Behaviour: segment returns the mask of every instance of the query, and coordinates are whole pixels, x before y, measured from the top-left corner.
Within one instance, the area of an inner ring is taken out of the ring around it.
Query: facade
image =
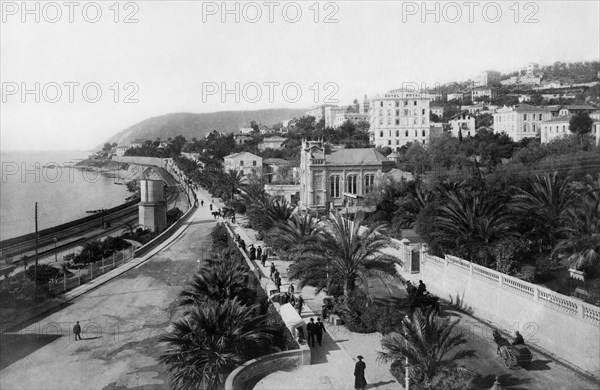
[[[541,131],[540,136],[542,144],[547,143],[557,138],[572,134],[570,130],[570,120],[573,115],[567,115],[554,118],[541,123]],[[596,145],[600,145],[600,119],[593,118],[592,128],[590,134],[595,138]]]
[[[142,147],[147,140],[145,139],[132,139],[134,140],[130,141],[130,148],[137,148]]]
[[[329,107],[339,109],[339,107],[335,105],[320,105],[322,106],[318,106],[311,109],[306,112],[306,116],[311,116],[315,117],[315,121],[318,122],[321,120],[325,119],[325,109]]]
[[[347,112],[343,113],[338,113],[335,117],[333,128],[337,128],[343,125],[346,121],[350,121],[355,124],[362,122],[369,122],[369,115],[360,113],[352,113]]]
[[[235,153],[224,157],[224,164],[223,166],[225,171],[233,170],[236,171],[240,171],[244,173],[244,175],[261,174],[262,170],[262,158],[251,153],[247,152],[242,152],[238,153]]]
[[[530,62],[529,63],[525,65],[522,71],[525,76],[530,77],[534,77],[539,71],[539,63]]]
[[[430,138],[429,113],[429,95],[418,91],[408,91],[400,89],[390,91],[384,95],[373,98],[370,113],[370,141],[377,147],[383,147],[388,146],[396,150],[411,142],[427,144]]]
[[[253,140],[252,137],[246,135],[240,134],[236,134],[234,137],[234,138],[236,145],[240,145],[245,144]]]
[[[514,141],[519,141],[525,138],[535,137],[539,136],[541,122],[551,119],[551,112],[545,108],[538,107],[525,104],[521,104],[514,107],[505,107],[499,110],[493,115],[494,119],[494,131],[500,133],[506,133]]]
[[[455,93],[451,93],[447,94],[447,99],[448,101],[452,100],[456,100],[460,101],[463,99],[464,95],[462,92],[457,92]]]
[[[126,146],[117,146],[115,150],[115,154],[120,157],[125,155],[125,152],[130,148]]]
[[[263,161],[263,177],[266,183],[293,184],[299,184],[299,164],[298,162],[277,158],[268,158]]]
[[[558,115],[559,117],[568,115],[572,115],[577,113],[582,112],[592,113],[595,109],[594,107],[587,105],[562,105],[559,110]]]
[[[431,113],[435,114],[436,115],[441,119],[443,115],[444,111],[444,107],[443,106],[431,105],[430,108]]]
[[[472,95],[472,99],[473,101],[478,100],[484,98],[494,99],[498,96],[498,92],[496,89],[485,87],[477,87],[479,88],[474,88],[471,93]]]
[[[258,144],[258,148],[259,150],[272,149],[277,149],[281,148],[283,144],[287,141],[287,138],[280,137],[276,136],[272,137],[264,138],[263,141]]]
[[[346,110],[340,107],[336,106],[328,106],[324,108],[324,115],[325,127],[333,128],[335,124],[336,115],[345,113]]]
[[[463,137],[474,136],[475,134],[475,116],[467,112],[462,112],[455,115],[451,118],[449,122],[451,126],[451,134],[456,137],[459,137],[459,133],[461,133]]]
[[[393,168],[395,164],[373,148],[349,149],[340,149],[326,156],[322,141],[309,141],[303,140],[301,153],[300,170],[300,196],[299,207],[304,208],[318,208],[352,206],[361,206],[364,196],[370,192],[380,176]]]
[[[369,114],[370,108],[370,101],[367,96],[368,95],[364,95],[363,101],[359,103],[359,113],[364,114]]]
[[[254,130],[254,129],[250,127],[251,128],[240,128],[239,130],[240,134],[251,134]]]
[[[481,73],[478,77],[476,83],[477,86],[489,86],[499,84],[501,75],[500,72],[491,70],[486,70]]]

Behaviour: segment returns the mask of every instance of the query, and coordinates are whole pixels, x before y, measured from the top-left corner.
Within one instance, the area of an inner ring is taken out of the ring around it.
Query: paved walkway
[[[350,332],[343,326],[336,326],[325,322],[327,333],[324,337],[323,346],[312,348],[312,365],[300,367],[290,371],[279,371],[265,377],[256,384],[254,390],[331,389],[354,389],[353,372],[357,354],[364,356],[367,367],[366,372],[367,388],[384,390],[405,388],[389,373],[389,364],[377,363],[377,354],[381,349],[381,337],[378,333],[362,334]],[[500,382],[505,389],[563,389],[567,390],[600,389],[600,383],[582,375],[535,351],[531,367],[527,370],[509,370],[496,354],[496,346],[491,337],[492,328],[475,318],[457,313],[447,314],[461,319],[459,326],[460,330],[467,335],[468,343],[467,348],[475,349],[479,358],[468,361],[467,365],[481,375],[476,388],[487,389],[492,387],[496,375],[500,375]],[[313,287],[305,287],[300,291],[306,304],[301,316],[308,322],[309,318],[319,316],[325,293],[315,294]],[[256,239],[256,231],[242,227],[248,220],[244,217],[236,216],[237,224],[230,224],[236,234],[240,235],[246,242],[247,247],[251,244],[265,246],[263,242]],[[290,282],[288,278],[288,262],[273,260],[281,275],[282,281],[281,291],[287,291]],[[260,261],[255,262],[266,276],[260,280],[266,291],[276,288],[269,278],[270,259],[265,268],[261,266]],[[404,298],[405,292],[402,288],[392,299]],[[298,293],[298,282],[292,282]]]

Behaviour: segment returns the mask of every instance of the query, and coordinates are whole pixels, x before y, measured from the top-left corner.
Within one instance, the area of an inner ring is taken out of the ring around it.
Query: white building
[[[223,166],[225,171],[233,170],[236,171],[242,171],[245,175],[256,174],[261,174],[262,170],[262,158],[258,156],[248,152],[242,152],[238,153],[235,153],[224,157],[224,162]]]
[[[432,105],[430,107],[430,111],[431,113],[436,115],[441,119],[443,116],[444,110],[444,106]]]
[[[484,87],[477,87],[479,88],[474,88],[472,91],[472,99],[473,101],[481,99],[486,97],[490,99],[494,99],[498,96],[498,91],[496,89]]]
[[[306,112],[306,116],[311,116],[315,117],[315,122],[318,122],[325,118],[325,112],[326,108],[330,107],[339,109],[339,107],[335,105],[320,105],[322,106],[318,106],[311,109]]]
[[[520,141],[521,139],[535,137],[539,136],[541,122],[551,119],[551,112],[545,108],[538,107],[525,104],[520,104],[515,107],[504,107],[493,114],[494,120],[494,131],[498,133],[506,133],[514,141]]]
[[[335,125],[336,116],[339,114],[343,114],[346,110],[340,107],[336,106],[328,106],[324,108],[324,113],[325,127],[333,128]]]
[[[541,123],[541,129],[540,140],[542,144],[547,143],[557,138],[563,137],[572,134],[570,130],[570,121],[573,115],[565,115],[559,117],[550,119]],[[593,118],[591,134],[596,140],[596,145],[600,145],[600,119]]]
[[[475,136],[475,116],[467,112],[462,112],[455,115],[451,118],[449,122],[451,126],[451,134],[456,137],[459,137],[459,133],[461,133],[462,137]]]
[[[118,156],[124,156],[125,152],[130,148],[126,146],[117,146],[116,149],[115,154]]]
[[[343,125],[346,121],[350,121],[355,124],[362,122],[369,122],[369,114],[355,113],[351,113],[345,112],[347,113],[338,113],[335,117],[333,128],[337,128]]]
[[[453,100],[457,100],[459,101],[463,99],[464,95],[462,92],[457,92],[455,93],[451,93],[447,95],[447,99],[448,101]]]
[[[397,89],[377,97],[372,100],[370,112],[370,127],[369,131],[371,143],[378,147],[388,146],[397,149],[411,142],[428,143],[430,138],[429,113],[429,97],[426,93]]]
[[[283,144],[287,141],[287,138],[286,138],[275,136],[273,137],[264,138],[263,141],[258,144],[258,149],[260,150],[264,150],[269,148],[272,149],[277,149],[281,148]]]
[[[476,85],[479,86],[489,86],[499,84],[500,82],[501,73],[497,71],[490,70],[486,70],[486,71],[481,72],[476,81]]]

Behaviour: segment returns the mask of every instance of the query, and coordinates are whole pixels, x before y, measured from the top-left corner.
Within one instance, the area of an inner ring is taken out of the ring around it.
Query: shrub
[[[167,211],[167,225],[171,225],[177,221],[183,214],[183,212],[178,208],[176,207],[172,209]]]
[[[531,265],[523,265],[521,269],[521,279],[528,282],[533,282],[536,272],[536,267]]]
[[[37,269],[37,280],[38,284],[43,284],[47,283],[52,279],[58,277],[60,273],[60,270],[56,268],[46,264],[38,264]],[[26,271],[26,275],[29,279],[33,281],[36,275],[35,269],[36,269],[35,265],[31,265],[33,266],[28,267]]]
[[[221,224],[217,224],[213,230],[211,234],[213,247],[215,250],[220,251],[228,248],[228,244],[229,236],[225,226]]]

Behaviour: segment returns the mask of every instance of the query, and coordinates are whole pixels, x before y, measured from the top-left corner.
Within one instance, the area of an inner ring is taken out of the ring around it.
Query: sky
[[[248,2],[152,1],[41,2],[1,1],[0,48],[0,78],[2,85],[0,108],[0,150],[50,150],[89,149],[105,141],[116,133],[147,118],[175,112],[206,112],[276,108],[306,108],[325,103],[349,104],[356,98],[371,96],[404,86],[419,85],[433,87],[438,83],[474,79],[482,70],[515,71],[532,61],[546,66],[555,62],[597,61],[600,57],[600,1],[477,2],[344,1]]]

